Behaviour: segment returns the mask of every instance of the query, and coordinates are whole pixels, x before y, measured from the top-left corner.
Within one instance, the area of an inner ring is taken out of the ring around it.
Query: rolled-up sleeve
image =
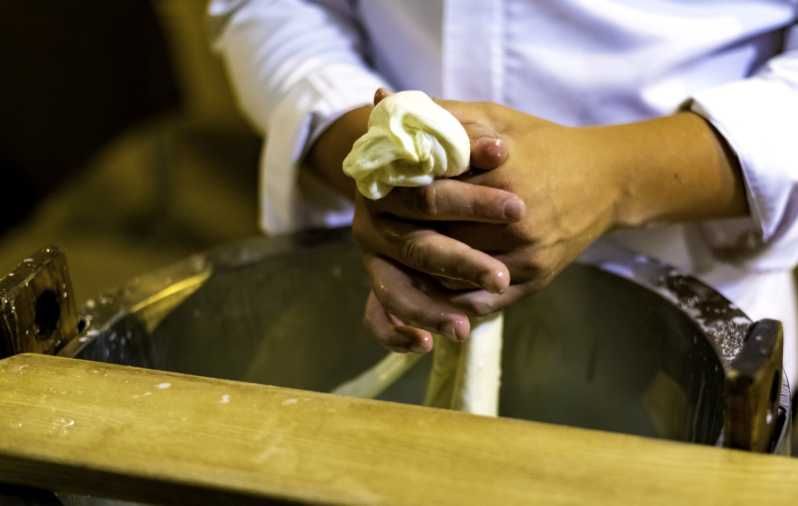
[[[212,0],[208,8],[215,49],[222,54],[242,109],[250,121],[266,138],[261,159],[260,197],[261,201],[261,226],[269,234],[287,233],[301,228],[342,226],[351,222],[352,210],[350,202],[310,177],[304,177],[302,188],[298,183],[301,162],[312,141],[328,126],[345,112],[369,103],[376,88],[387,85],[365,62],[363,36],[354,16],[351,2],[330,0],[315,2],[296,0]]]
[[[794,27],[788,35],[785,52],[769,61],[750,78],[730,83],[696,93],[690,103],[691,109],[706,118],[726,140],[738,158],[747,192],[750,214],[748,219],[720,220],[701,225],[702,234],[712,248],[725,260],[755,271],[783,270],[794,267],[798,262],[798,28]]]

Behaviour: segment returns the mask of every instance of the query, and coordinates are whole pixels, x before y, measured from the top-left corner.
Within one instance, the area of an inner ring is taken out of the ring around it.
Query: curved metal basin
[[[706,444],[720,444],[724,425],[724,367],[735,358],[752,323],[741,311],[701,283],[645,258],[597,250],[566,270],[548,289],[514,306],[506,314],[500,415]],[[88,303],[83,313],[87,326],[83,335],[60,351],[65,355],[208,376],[323,391],[328,391],[370,366],[385,353],[361,327],[362,310],[368,288],[356,248],[346,232],[325,232],[273,239],[257,239],[226,247],[134,281],[121,291]],[[427,358],[381,397],[386,400],[420,403],[430,362]],[[789,412],[789,389],[775,381],[785,414]]]

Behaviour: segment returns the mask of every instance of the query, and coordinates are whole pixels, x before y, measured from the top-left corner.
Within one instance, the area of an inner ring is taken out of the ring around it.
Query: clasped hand
[[[365,323],[383,345],[395,351],[427,352],[433,347],[432,332],[463,342],[470,333],[470,318],[499,311],[526,295],[543,288],[585,248],[616,223],[620,185],[601,149],[586,129],[568,128],[493,103],[439,102],[462,122],[471,140],[471,170],[456,179],[440,179],[422,188],[396,188],[382,200],[370,201],[358,195],[353,230],[364,251],[364,261],[372,286],[365,312]]]

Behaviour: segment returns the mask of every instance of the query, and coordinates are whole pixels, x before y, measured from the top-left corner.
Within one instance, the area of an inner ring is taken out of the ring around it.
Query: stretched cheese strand
[[[476,414],[494,416],[498,414],[499,391],[500,387],[503,314],[500,312],[472,322],[473,330],[468,340],[461,345],[441,336],[436,336],[433,363],[425,399],[425,405],[454,409]]]
[[[390,353],[374,366],[352,379],[336,387],[331,393],[345,396],[367,398],[375,398],[394,383],[424,355],[412,353]]]

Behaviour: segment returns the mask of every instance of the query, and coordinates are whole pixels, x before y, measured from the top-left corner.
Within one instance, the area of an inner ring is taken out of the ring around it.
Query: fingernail
[[[482,152],[484,156],[496,163],[500,163],[504,157],[506,152],[503,142],[500,138],[487,138],[479,140],[479,148]]]
[[[442,324],[439,329],[442,334],[447,337],[457,340],[459,340],[455,323],[450,321]]]
[[[464,342],[469,336],[470,330],[467,316],[462,318],[457,318],[442,325],[443,333],[458,342]]]
[[[520,220],[524,216],[525,207],[524,203],[520,199],[514,198],[507,201],[504,206],[503,211],[505,219],[516,221]]]
[[[506,289],[504,281],[503,283],[504,275],[500,270],[499,272],[490,272],[483,274],[480,278],[480,285],[486,290],[492,293],[502,293]]]
[[[416,342],[416,348],[418,349],[417,353],[426,353],[430,352],[433,348],[433,340],[432,335],[426,334],[427,335],[421,336],[420,340]]]

